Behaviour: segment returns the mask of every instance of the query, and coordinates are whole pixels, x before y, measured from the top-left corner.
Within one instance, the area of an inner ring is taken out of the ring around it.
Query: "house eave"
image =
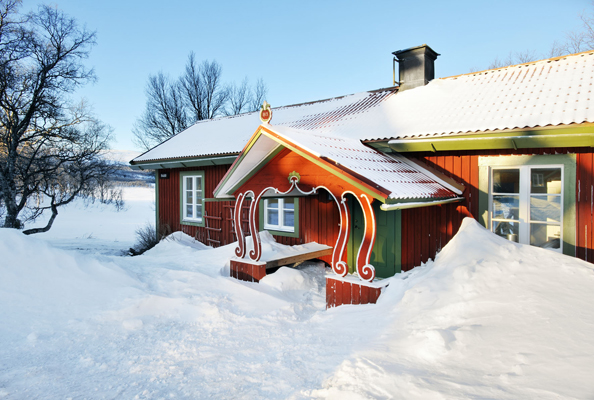
[[[393,139],[383,143],[370,143],[373,147],[386,149],[386,145],[394,152],[402,153],[411,152],[435,152],[465,150],[512,149],[539,148],[572,147],[594,147],[594,127],[590,126],[550,129],[540,129],[520,131],[474,134],[454,135],[456,136],[404,139]]]
[[[457,197],[453,198],[443,199],[424,201],[400,202],[399,203],[383,204],[380,207],[381,210],[386,211],[400,210],[412,208],[418,208],[451,203],[458,202],[465,200],[465,197]]]
[[[238,156],[236,155],[232,155],[228,156],[211,157],[177,160],[154,160],[143,162],[130,161],[130,168],[134,170],[155,170],[162,169],[183,168],[207,166],[224,165],[232,164]]]

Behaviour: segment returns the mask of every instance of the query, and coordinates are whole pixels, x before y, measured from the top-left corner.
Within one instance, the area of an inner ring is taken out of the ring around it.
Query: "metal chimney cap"
[[[412,47],[401,50],[396,51],[392,53],[393,55],[398,57],[400,54],[408,52],[414,50],[418,49],[425,48],[428,52],[433,53],[434,58],[436,58],[441,55],[433,50],[431,47],[426,44],[422,44],[422,45]]]

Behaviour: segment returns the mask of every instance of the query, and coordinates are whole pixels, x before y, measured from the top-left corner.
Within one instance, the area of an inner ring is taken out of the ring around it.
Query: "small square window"
[[[264,199],[264,228],[268,230],[273,230],[287,232],[295,232],[295,198],[284,198],[272,199]]]

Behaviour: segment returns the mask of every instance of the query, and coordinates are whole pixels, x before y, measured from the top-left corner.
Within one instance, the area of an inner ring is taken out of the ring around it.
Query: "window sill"
[[[204,226],[204,224],[203,219],[197,220],[182,219],[181,222],[182,225],[199,226]]]
[[[265,227],[264,230],[268,231],[270,234],[278,236],[293,237],[299,237],[299,236],[298,232],[293,231],[281,230],[277,229],[279,228],[269,228]]]

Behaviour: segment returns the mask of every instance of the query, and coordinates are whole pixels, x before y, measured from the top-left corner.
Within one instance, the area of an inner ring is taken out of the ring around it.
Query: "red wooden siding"
[[[341,279],[337,279],[330,276],[326,278],[326,296],[327,308],[338,307],[336,306],[351,304],[355,305],[360,304],[375,304],[380,296],[383,289],[382,287],[372,287],[362,283],[345,281]]]
[[[159,179],[159,222],[161,230],[172,232],[182,231],[204,243],[207,243],[208,234],[206,228],[180,224],[180,172],[189,171],[204,171],[205,177],[205,198],[212,198],[215,187],[223,177],[229,167],[228,165],[195,168],[171,169],[169,179]],[[334,200],[328,197],[328,193],[322,190],[318,195],[299,198],[299,237],[274,236],[277,242],[288,245],[301,244],[314,241],[323,244],[334,246],[337,239],[340,219],[338,210]],[[222,246],[236,241],[232,227],[230,217],[235,201],[206,201],[205,210],[209,216],[222,216],[222,221],[214,220],[209,221],[209,225],[221,229],[221,233],[210,231],[211,237],[220,241]],[[242,218],[244,232],[248,233],[248,201],[244,208]],[[331,256],[321,258],[330,264]]]
[[[409,270],[434,257],[439,250],[456,234],[464,217],[471,216],[478,219],[479,205],[478,156],[560,154],[577,153],[576,196],[576,220],[576,257],[592,262],[594,258],[593,248],[594,242],[592,235],[593,223],[594,162],[591,150],[579,148],[551,148],[542,149],[470,151],[410,154],[406,156],[418,158],[439,171],[465,185],[464,202],[413,209],[402,210],[402,271]]]
[[[169,179],[159,179],[159,225],[161,231],[170,232],[181,231],[196,238],[202,242],[208,244],[208,233],[206,228],[182,224],[180,218],[180,172],[204,171],[204,195],[205,199],[213,198],[213,191],[228,169],[230,165],[218,165],[193,168],[171,169]],[[208,216],[217,217],[221,219],[209,219],[209,226],[222,231],[210,230],[210,237],[223,245],[235,242],[230,217],[230,211],[234,205],[234,201],[206,201],[204,209]],[[244,231],[247,230],[247,208],[244,212]]]

